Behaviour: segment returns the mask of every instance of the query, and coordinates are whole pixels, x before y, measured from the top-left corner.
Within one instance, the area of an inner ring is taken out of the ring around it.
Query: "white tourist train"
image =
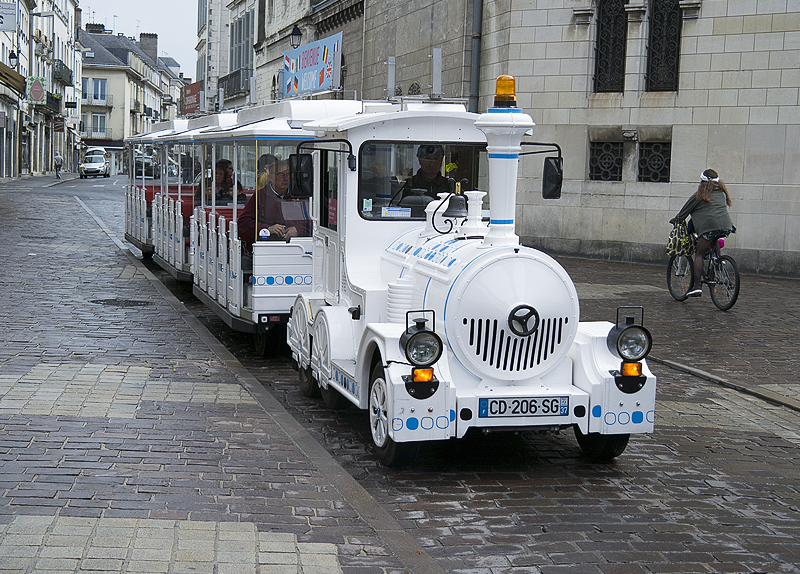
[[[367,411],[372,439],[380,461],[391,466],[408,460],[421,442],[461,438],[472,428],[488,432],[534,430],[555,432],[572,427],[584,453],[606,461],[624,452],[631,434],[653,431],[656,381],[645,360],[652,344],[640,308],[620,308],[613,322],[580,322],[578,294],[568,274],[551,256],[521,245],[515,230],[517,172],[526,134],[532,134],[533,120],[515,105],[514,78],[501,75],[494,106],[483,114],[468,113],[462,103],[418,97],[378,102],[330,100],[293,101],[158,126],[157,132],[129,139],[132,178],[126,206],[126,238],[179,279],[192,281],[194,293],[235,329],[263,335],[272,325],[287,324],[287,340],[303,394],[319,394],[331,408],[351,404]],[[284,241],[261,241],[257,224],[251,251],[239,236],[238,216],[246,199],[264,186],[259,161],[265,154],[290,159],[290,199],[306,208],[314,232]],[[542,192],[547,199],[560,195],[560,149],[558,158],[546,158]],[[231,161],[233,182],[231,197],[217,197],[220,158]]]
[[[651,347],[651,335],[642,325],[643,309],[619,309],[615,322],[580,322],[578,295],[568,273],[549,255],[521,245],[515,229],[517,171],[523,136],[534,128],[533,120],[516,107],[513,77],[499,77],[495,105],[482,115],[468,113],[457,104],[387,104],[373,113],[319,120],[303,126],[316,134],[314,141],[301,144],[293,161],[293,193],[312,196],[319,215],[314,233],[312,290],[298,294],[289,323],[288,339],[303,391],[310,395],[318,391],[331,407],[346,401],[368,412],[372,440],[382,462],[389,465],[405,462],[420,442],[464,437],[468,430],[499,431],[532,429],[556,431],[573,426],[581,448],[591,457],[609,460],[624,451],[630,435],[653,430],[656,382],[644,359]],[[470,191],[425,189],[423,157],[433,151],[437,170]],[[488,197],[488,224],[483,220]],[[544,173],[545,188],[553,174]]]

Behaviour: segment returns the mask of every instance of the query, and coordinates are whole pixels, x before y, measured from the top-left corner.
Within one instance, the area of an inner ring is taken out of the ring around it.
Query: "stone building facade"
[[[601,44],[602,31],[614,22],[603,9],[614,2],[540,2],[520,1],[507,13],[509,54],[508,71],[517,77],[523,105],[537,123],[536,140],[558,142],[564,150],[565,182],[563,199],[552,203],[537,196],[539,165],[524,165],[522,191],[519,195],[518,232],[530,243],[555,251],[618,259],[663,261],[669,221],[698,186],[700,172],[709,167],[718,170],[733,198],[731,216],[738,230],[726,242],[744,270],[768,274],[800,276],[800,3],[735,0],[706,0],[691,2],[657,0],[621,2],[623,22],[617,40],[623,51],[620,86],[605,87],[598,59],[612,60],[613,49]],[[603,170],[602,165],[614,165],[613,173]]]
[[[732,195],[731,215],[738,230],[726,243],[744,271],[800,277],[800,2],[796,0],[533,0],[418,0],[373,2],[353,0],[257,0],[255,73],[260,103],[279,97],[271,87],[280,80],[281,54],[290,48],[288,37],[295,24],[303,30],[303,44],[340,32],[347,71],[343,82],[345,96],[372,99],[430,93],[433,47],[442,49],[442,96],[465,99],[474,112],[490,106],[496,76],[509,72],[517,78],[518,104],[536,120],[534,140],[559,144],[563,151],[565,175],[562,199],[555,201],[541,199],[541,160],[524,158],[520,172],[517,230],[525,243],[553,252],[622,260],[664,262],[669,220],[697,188],[700,173],[709,166],[720,172]],[[387,86],[387,60],[396,58],[395,86]]]

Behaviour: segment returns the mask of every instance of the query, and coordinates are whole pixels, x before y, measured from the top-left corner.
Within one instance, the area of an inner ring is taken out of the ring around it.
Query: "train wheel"
[[[258,331],[253,334],[253,348],[259,357],[277,357],[285,355],[288,350],[286,342],[286,328],[284,324],[275,324],[266,331]]]
[[[301,365],[298,369],[299,389],[304,396],[312,398],[320,395],[320,388],[317,384],[312,375],[311,366],[303,368]]]
[[[609,461],[623,453],[629,441],[630,434],[611,435],[607,435],[596,433],[583,434],[578,426],[574,424],[574,431],[578,444],[585,455],[597,461]]]
[[[379,459],[386,466],[398,466],[412,461],[417,454],[419,443],[398,443],[391,439],[389,435],[388,404],[387,386],[383,368],[381,364],[377,364],[373,370],[370,380],[369,395],[369,418],[372,441]]]
[[[267,338],[267,333],[262,331],[256,331],[253,335],[252,342],[253,340],[253,348],[255,352],[258,357],[264,357],[266,352]]]
[[[326,389],[321,386],[318,386],[319,392],[325,405],[329,408],[335,410],[340,410],[346,408],[350,404],[344,396],[333,388],[331,384],[329,383]]]

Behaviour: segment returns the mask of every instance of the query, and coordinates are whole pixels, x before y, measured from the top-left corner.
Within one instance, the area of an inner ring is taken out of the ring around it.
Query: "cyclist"
[[[701,280],[704,256],[709,247],[719,239],[735,232],[728,210],[731,204],[731,199],[728,191],[724,183],[720,181],[719,175],[714,169],[706,169],[700,176],[701,181],[695,194],[689,198],[676,216],[669,223],[682,222],[691,215],[694,231],[698,236],[693,268],[693,282],[689,289],[687,295],[699,298],[702,294]]]

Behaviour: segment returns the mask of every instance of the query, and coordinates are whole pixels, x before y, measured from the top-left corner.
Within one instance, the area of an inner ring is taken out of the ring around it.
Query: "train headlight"
[[[441,356],[443,349],[443,344],[439,336],[434,332],[425,327],[426,319],[418,318],[412,326],[408,327],[400,338],[400,346],[409,362],[418,367],[426,367],[435,363]]]
[[[635,317],[631,315],[627,315],[623,324],[619,322],[610,331],[607,338],[607,344],[610,351],[615,354],[626,362],[634,362],[639,361],[647,356],[651,349],[652,345],[652,338],[650,332],[641,325],[635,324]]]

